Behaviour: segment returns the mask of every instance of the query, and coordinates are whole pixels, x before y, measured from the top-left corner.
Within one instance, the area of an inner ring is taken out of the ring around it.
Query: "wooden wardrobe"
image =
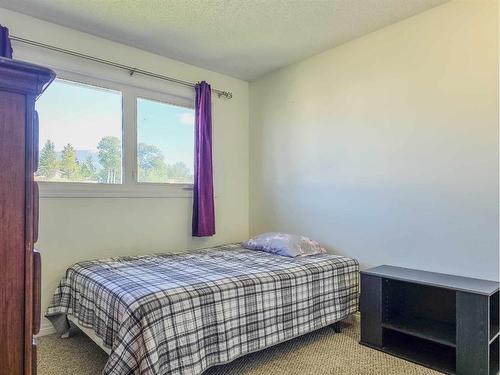
[[[39,330],[41,313],[40,308],[40,277],[41,273],[40,254],[34,250],[33,246],[37,239],[38,231],[38,188],[33,176],[38,164],[38,118],[35,109],[35,102],[37,98],[55,77],[54,72],[46,68],[5,58],[0,58],[0,375],[36,374],[36,344],[33,337]]]

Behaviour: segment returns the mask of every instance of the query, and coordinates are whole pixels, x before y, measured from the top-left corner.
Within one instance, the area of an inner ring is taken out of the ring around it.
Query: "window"
[[[37,101],[37,110],[39,114],[39,127],[40,141],[39,168],[36,174],[37,181],[120,184],[122,180],[122,96],[120,92],[62,80],[56,80]]]
[[[156,101],[138,98],[137,103],[137,165],[138,171],[137,178],[139,183],[193,183],[194,149],[194,110]]]
[[[41,196],[51,197],[192,197],[194,162],[194,119],[193,98],[170,95],[162,92],[58,70],[58,78],[39,98],[36,105],[39,116],[40,157],[36,179],[39,183]]]

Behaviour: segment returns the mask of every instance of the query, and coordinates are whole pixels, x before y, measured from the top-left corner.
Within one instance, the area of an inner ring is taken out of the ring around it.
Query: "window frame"
[[[88,197],[103,198],[151,197],[180,198],[192,197],[193,184],[169,183],[141,183],[137,181],[138,170],[137,159],[137,98],[156,101],[177,106],[193,109],[195,104],[193,98],[184,97],[109,80],[90,76],[61,69],[55,69],[58,79],[121,92],[122,96],[122,180],[121,184],[88,183],[82,182],[60,182],[38,181],[40,197],[84,198]]]

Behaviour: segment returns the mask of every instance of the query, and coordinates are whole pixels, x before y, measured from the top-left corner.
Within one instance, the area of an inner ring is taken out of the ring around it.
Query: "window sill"
[[[192,190],[193,188],[191,184],[134,184],[129,186],[125,185],[114,185],[79,183],[66,183],[38,182],[39,188],[39,196],[42,198],[193,198]]]

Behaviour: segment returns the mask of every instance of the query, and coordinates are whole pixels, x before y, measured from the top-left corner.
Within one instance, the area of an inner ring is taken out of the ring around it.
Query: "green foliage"
[[[192,183],[193,177],[185,163],[181,162],[177,162],[169,165],[165,162],[164,157],[160,149],[156,146],[143,143],[138,143],[138,163],[139,175],[138,181],[141,182],[163,183],[167,182],[184,183]]]
[[[138,156],[139,182],[165,182],[167,175],[167,166],[164,160],[164,156],[159,148],[153,145],[149,145],[144,143],[138,143]]]
[[[170,182],[183,183],[189,183],[193,181],[193,177],[190,172],[189,168],[187,167],[185,163],[181,162],[177,162],[171,165],[168,165],[167,170],[167,175]]]
[[[39,169],[37,175],[47,180],[57,181],[61,179],[74,182],[83,181],[107,183],[121,183],[121,141],[116,137],[108,136],[101,139],[97,145],[98,152],[99,165],[95,163],[95,154],[89,154],[84,162],[77,160],[77,150],[69,143],[65,146],[58,161],[58,154],[55,150],[55,144],[50,139],[46,142],[40,153]],[[153,144],[138,143],[138,182],[167,183],[189,183],[193,182],[193,177],[187,165],[181,161],[171,164],[167,164],[161,150]]]
[[[58,170],[59,166],[55,149],[55,144],[51,140],[47,140],[45,144],[40,153],[39,163],[39,167],[37,173],[38,176],[44,177],[48,179],[53,178],[56,174]]]
[[[108,136],[101,139],[97,146],[99,161],[103,168],[100,174],[100,182],[109,183],[119,183],[121,180],[121,141],[116,137]]]
[[[94,181],[98,179],[97,169],[96,168],[93,163],[93,160],[92,155],[88,155],[88,156],[85,162],[83,162],[80,166],[80,171],[81,175],[85,180],[90,181]]]
[[[68,143],[64,148],[61,155],[60,168],[61,176],[71,181],[76,181],[80,180],[80,166],[77,160],[76,155],[76,151],[71,144]]]

